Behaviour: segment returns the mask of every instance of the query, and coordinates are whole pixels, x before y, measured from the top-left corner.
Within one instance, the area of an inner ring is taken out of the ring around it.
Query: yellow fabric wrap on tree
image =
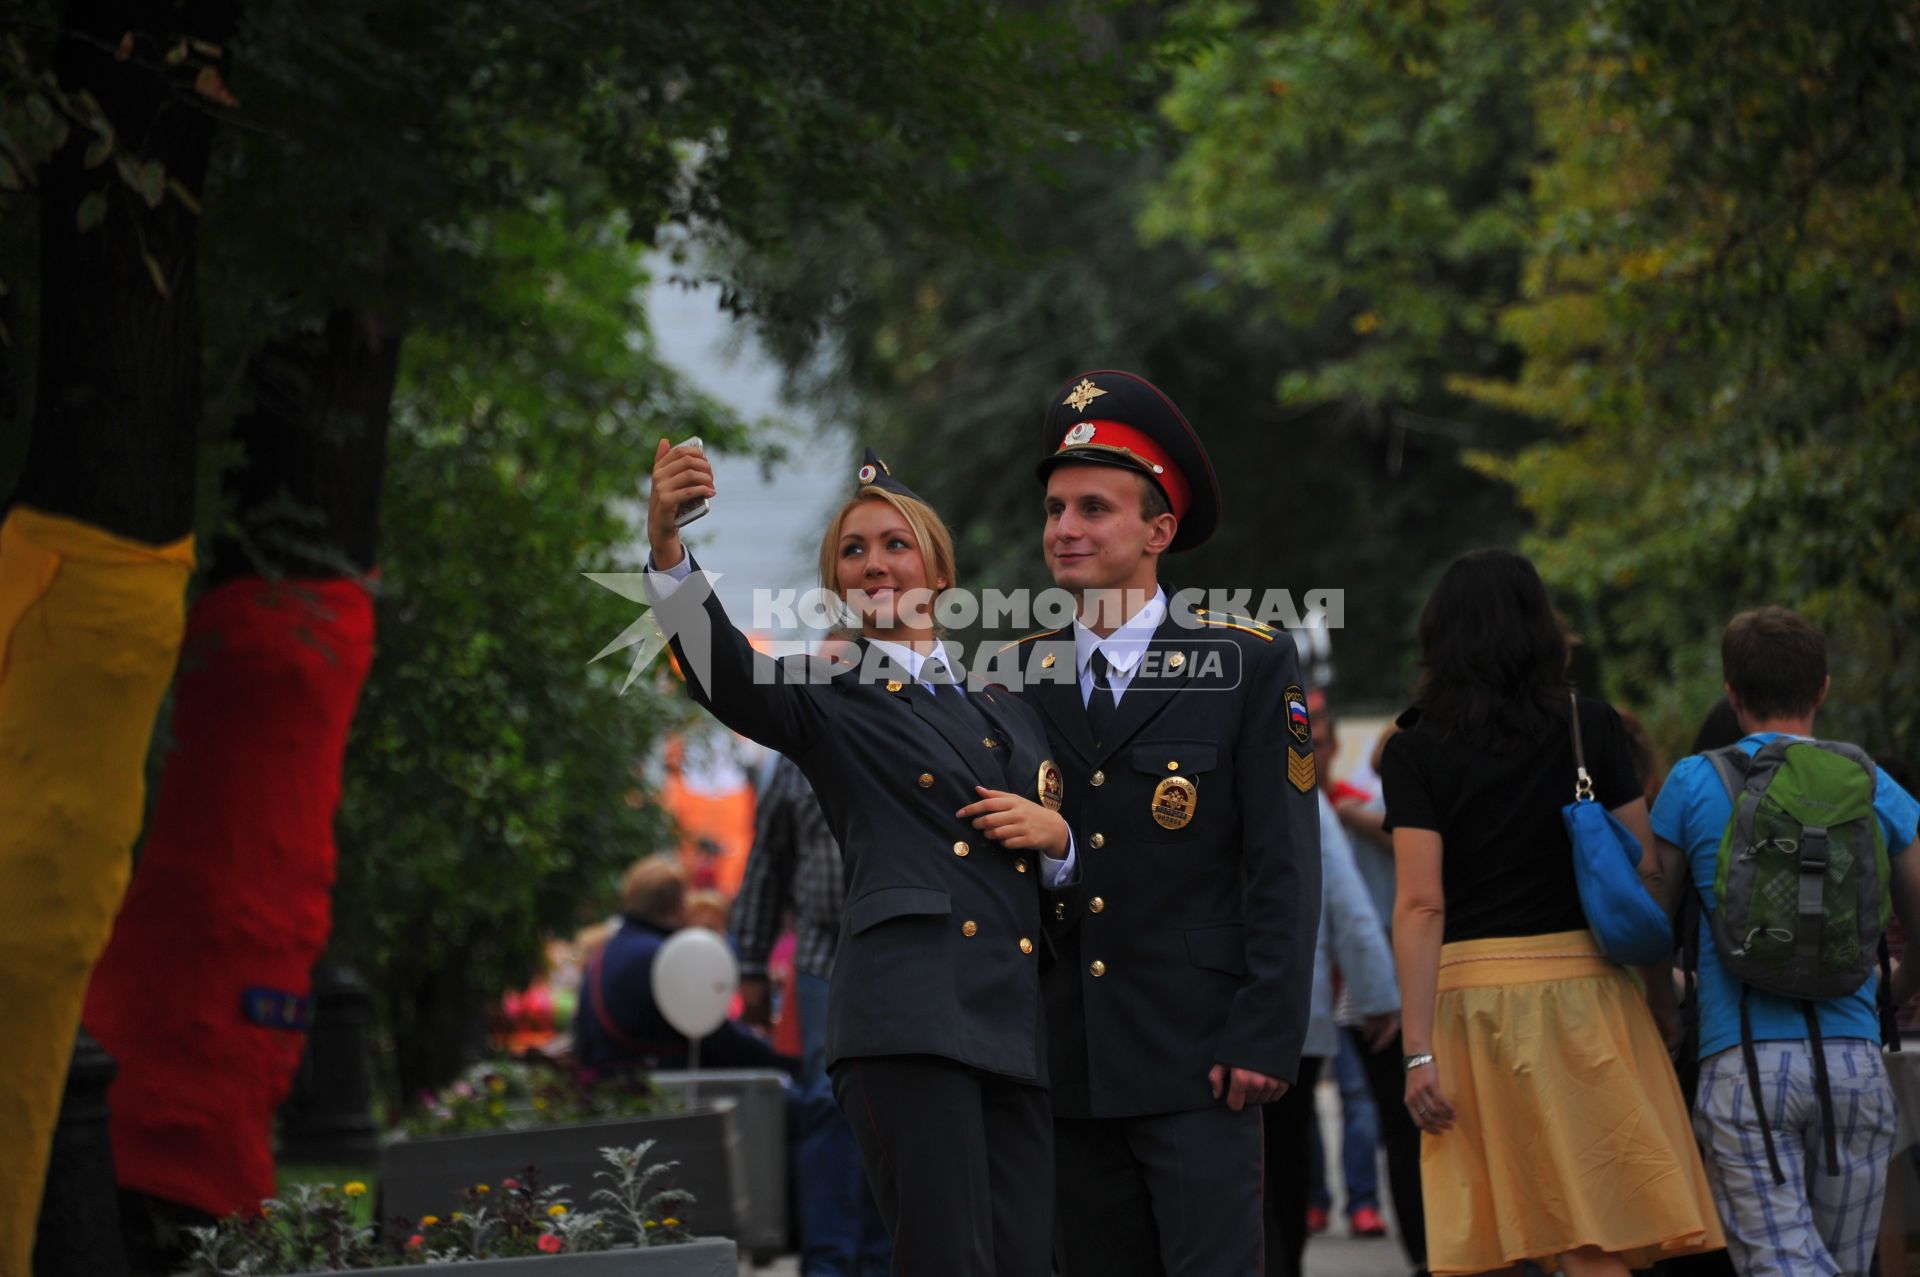
[[[89,975],[106,942],[129,876],[131,847],[142,821],[145,761],[158,707],[174,673],[183,630],[185,589],[194,561],[191,537],[161,547],[133,541],[72,519],[17,506],[0,525],[0,1008],[4,1008],[8,1047],[0,1056],[0,1254],[0,1275],[28,1274],[33,1236],[54,1126]]]

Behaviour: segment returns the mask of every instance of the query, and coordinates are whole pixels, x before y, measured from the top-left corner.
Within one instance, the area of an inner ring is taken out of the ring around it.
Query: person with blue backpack
[[[1886,984],[1883,933],[1891,911],[1911,929],[1920,921],[1920,854],[1913,850],[1920,804],[1854,745],[1815,739],[1814,720],[1830,690],[1825,636],[1815,625],[1784,607],[1765,607],[1735,616],[1722,635],[1723,679],[1743,736],[1734,745],[1693,755],[1674,765],[1650,816],[1657,852],[1676,891],[1687,883],[1698,896],[1697,991],[1687,1011],[1697,1022],[1701,1068],[1693,1123],[1734,1266],[1746,1277],[1852,1277],[1870,1271],[1896,1128],[1893,1098],[1880,1053],[1893,1006],[1911,999],[1920,967],[1910,963]]]

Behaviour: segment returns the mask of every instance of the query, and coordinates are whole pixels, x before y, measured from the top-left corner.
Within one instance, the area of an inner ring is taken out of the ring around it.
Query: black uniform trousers
[[[1054,1197],[1053,1129],[1046,1090],[933,1056],[882,1056],[845,1059],[831,1067],[835,1096],[853,1128],[868,1181],[892,1239],[895,1277],[1048,1277]]]
[[[1055,1119],[1054,1128],[1061,1169],[1058,1190],[1059,1225],[1055,1253],[1057,1271],[1065,1277],[1257,1277],[1261,1273],[1262,1157],[1263,1136],[1260,1106],[1249,1105],[1237,1113],[1220,1104],[1204,1109],[1127,1118]]]
[[[1301,1277],[1312,1183],[1311,1128],[1317,1119],[1314,1091],[1322,1063],[1322,1057],[1302,1056],[1297,1079],[1281,1099],[1261,1107],[1265,1138],[1264,1198],[1266,1241],[1263,1277]]]

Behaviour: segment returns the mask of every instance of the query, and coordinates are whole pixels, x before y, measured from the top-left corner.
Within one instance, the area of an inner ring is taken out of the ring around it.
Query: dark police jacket
[[[1047,915],[1054,953],[1044,974],[1055,1114],[1064,1117],[1121,1117],[1196,1109],[1214,1104],[1207,1076],[1216,1062],[1294,1080],[1309,1015],[1312,969],[1321,898],[1317,798],[1297,653],[1288,636],[1242,618],[1204,615],[1169,590],[1169,611],[1119,702],[1109,740],[1093,740],[1079,687],[1072,627],[1024,639],[1003,656],[1018,654],[1023,699],[1041,711],[1066,787],[1065,808],[1077,844],[1077,882],[1051,898]],[[1192,619],[1195,628],[1183,628],[1175,609]]]
[[[1006,851],[954,813],[977,799],[976,784],[1036,798],[1048,741],[1034,711],[1006,693],[974,684],[966,695],[978,718],[935,704],[935,696],[862,642],[863,666],[836,670],[815,657],[778,663],[753,650],[697,575],[655,605],[695,699],[730,728],[791,757],[810,781],[841,848],[847,892],[830,986],[827,1062],[877,1055],[933,1055],[1024,1083],[1047,1084],[1039,973],[1044,892],[1038,853]],[[703,642],[710,648],[710,665],[689,658]]]

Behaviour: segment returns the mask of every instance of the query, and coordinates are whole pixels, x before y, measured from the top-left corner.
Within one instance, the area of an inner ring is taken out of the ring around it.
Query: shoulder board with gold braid
[[[1269,642],[1273,641],[1277,633],[1274,629],[1252,618],[1229,613],[1210,613],[1205,609],[1196,608],[1193,615],[1203,625],[1233,629],[1252,634]]]
[[[1024,636],[1006,644],[997,651],[1002,652],[1010,651],[1014,648],[1038,639],[1049,637],[1063,632],[1064,627],[1058,629],[1038,632]]]

